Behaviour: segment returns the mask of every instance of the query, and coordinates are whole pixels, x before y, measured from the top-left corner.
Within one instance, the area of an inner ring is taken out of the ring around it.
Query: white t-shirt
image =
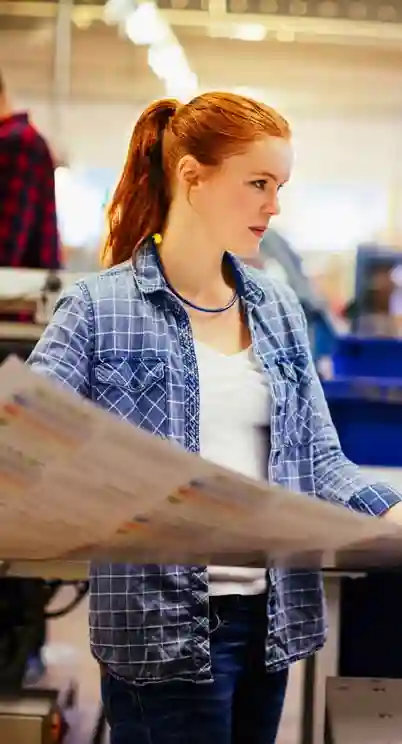
[[[258,480],[266,479],[269,448],[269,431],[271,400],[267,380],[251,348],[233,355],[225,355],[197,340],[195,346],[199,373],[200,395],[200,454],[206,459]],[[209,590],[212,595],[242,594],[247,595],[263,593],[266,589],[266,571],[262,569],[210,566],[209,571]]]

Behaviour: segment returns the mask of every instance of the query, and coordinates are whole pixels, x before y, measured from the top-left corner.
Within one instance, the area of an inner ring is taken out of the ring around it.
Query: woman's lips
[[[266,227],[250,227],[249,229],[256,237],[261,238],[264,234],[266,230]]]

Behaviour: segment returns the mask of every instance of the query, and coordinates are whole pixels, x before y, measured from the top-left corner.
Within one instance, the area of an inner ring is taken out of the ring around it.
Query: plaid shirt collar
[[[0,136],[8,136],[12,132],[14,128],[19,128],[27,126],[29,123],[29,118],[27,112],[18,112],[16,113],[12,113],[4,117],[0,117]]]
[[[140,249],[132,258],[132,266],[136,283],[141,292],[145,294],[151,294],[161,291],[167,291],[167,284],[160,267],[160,263],[157,253],[157,249],[152,239],[148,238],[143,243]],[[255,270],[251,269],[244,265],[240,259],[228,251],[223,259],[229,262],[233,270],[239,296],[251,305],[259,305],[263,303],[265,299],[265,295],[263,290],[257,283],[254,278]]]

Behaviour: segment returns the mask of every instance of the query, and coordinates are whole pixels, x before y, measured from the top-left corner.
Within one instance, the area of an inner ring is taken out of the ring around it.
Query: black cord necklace
[[[185,305],[200,312],[215,314],[225,312],[235,305],[238,299],[238,294],[236,290],[233,296],[225,306],[217,308],[207,308],[199,306],[184,297],[172,286],[167,278],[162,265],[157,247],[162,241],[160,234],[155,234],[152,238],[155,247],[155,251],[159,268],[169,289],[177,299]]]

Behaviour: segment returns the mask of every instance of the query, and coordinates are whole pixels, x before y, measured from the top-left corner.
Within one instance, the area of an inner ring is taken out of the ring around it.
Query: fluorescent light
[[[157,77],[164,82],[166,94],[181,99],[187,99],[193,97],[198,92],[198,82],[197,77],[190,67],[184,50],[178,41],[170,25],[166,20],[153,0],[108,0],[105,11],[105,20],[109,23],[118,23],[121,30],[133,44],[149,47],[147,57],[149,66]]]
[[[198,80],[196,74],[192,72],[190,72],[184,76],[179,74],[173,78],[165,80],[165,88],[167,96],[177,98],[180,100],[186,101],[194,97],[198,92]]]
[[[198,91],[198,78],[189,66],[182,47],[177,43],[173,42],[168,44],[158,45],[152,45],[148,51],[148,64],[159,79],[164,80],[166,95],[182,99],[187,99],[193,97]]]
[[[135,9],[136,3],[131,0],[108,0],[104,7],[104,14],[103,14],[105,23],[110,25],[117,24],[124,21],[127,16]]]
[[[125,30],[126,34],[131,41],[138,45],[145,45],[158,44],[164,42],[169,36],[170,29],[168,25],[164,20],[153,2],[143,2],[136,9],[129,14],[125,21]]]
[[[176,43],[169,43],[165,44],[155,44],[151,45],[148,51],[148,64],[154,72],[159,78],[164,80],[175,75],[178,71],[180,72],[183,68],[187,68],[187,64],[182,47]]]
[[[233,29],[232,38],[240,40],[249,41],[256,41],[254,42],[263,41],[266,37],[267,33],[267,29],[261,24],[236,24]]]

